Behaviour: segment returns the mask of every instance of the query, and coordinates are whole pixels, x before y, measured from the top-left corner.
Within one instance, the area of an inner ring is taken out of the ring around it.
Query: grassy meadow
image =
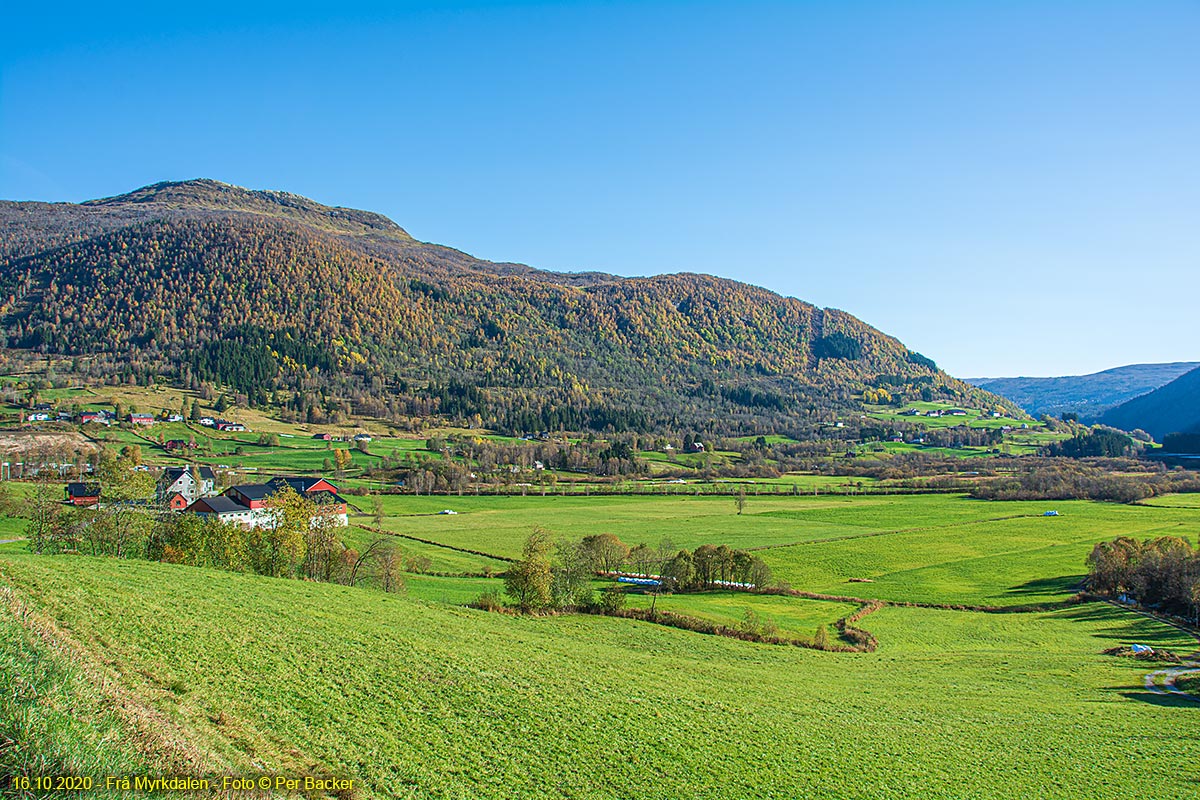
[[[1122,505],[1086,502],[990,502],[953,495],[748,497],[744,513],[738,514],[732,498],[703,496],[505,497],[384,496],[385,529],[442,544],[504,557],[517,557],[532,526],[538,525],[569,539],[609,531],[629,544],[670,542],[674,548],[693,548],[706,542],[753,550],[771,566],[775,576],[795,589],[911,602],[987,605],[1020,605],[1058,600],[1072,593],[1085,574],[1084,560],[1096,542],[1125,534],[1145,538],[1178,534],[1194,540],[1200,533],[1200,518],[1187,497],[1137,505]],[[1059,511],[1059,517],[1042,516],[1047,510]],[[446,508],[458,512],[452,516],[437,513]]]
[[[1140,689],[1145,665],[1099,654],[1113,643],[1137,641],[1184,650],[1190,639],[1169,627],[1099,603],[1046,614],[1002,615],[887,608],[869,618],[884,645],[874,654],[845,655],[759,645],[610,618],[579,616],[525,618],[477,611],[366,590],[240,575],[153,563],[5,554],[0,559],[2,580],[120,676],[121,683],[204,754],[210,768],[300,770],[313,766],[362,780],[366,797],[656,797],[983,798],[987,797],[1100,798],[1186,796],[1196,789],[1200,729],[1183,719],[1198,712],[1181,699],[1150,697]],[[60,694],[78,688],[65,679],[54,685]]]
[[[568,539],[609,531],[628,543],[693,548],[706,542],[753,550],[793,589],[900,602],[1008,606],[1059,601],[1075,592],[1094,542],[1118,536],[1200,535],[1200,503],[1195,496],[1159,497],[1133,506],[1085,502],[987,502],[956,495],[749,496],[740,515],[733,498],[690,494],[641,496],[383,496],[383,523],[406,557],[426,560],[427,574],[408,573],[399,593],[115,559],[29,555],[21,542],[0,545],[0,610],[1,734],[26,746],[0,753],[0,767],[88,772],[179,771],[215,774],[306,771],[357,778],[369,798],[710,798],[1066,798],[1183,797],[1200,787],[1200,728],[1190,722],[1200,709],[1186,699],[1148,693],[1142,682],[1154,665],[1101,654],[1115,644],[1141,643],[1189,654],[1198,644],[1181,630],[1106,604],[1092,603],[1051,612],[997,614],[887,606],[858,622],[879,639],[876,652],[847,654],[751,643],[630,620],[586,615],[524,617],[465,608],[485,591],[504,592],[500,574],[536,524]],[[629,608],[655,607],[733,628],[751,616],[789,638],[805,640],[857,608],[851,603],[719,591],[696,594],[627,596]],[[356,506],[343,540],[360,551],[377,539],[371,498],[350,498]],[[0,539],[20,537],[23,519],[3,517]],[[146,719],[164,736],[146,739]]]

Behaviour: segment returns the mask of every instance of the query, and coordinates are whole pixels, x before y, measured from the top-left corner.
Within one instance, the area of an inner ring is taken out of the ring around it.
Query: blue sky
[[[554,269],[593,269],[629,275],[690,271],[724,275],[856,314],[961,376],[1071,374],[1142,361],[1200,360],[1193,313],[1200,290],[1200,8],[1197,2],[828,2],[510,2],[345,4],[347,11],[311,4],[218,4],[96,4],[8,10],[0,35],[0,199],[77,200],[120,193],[158,180],[210,177],[254,188],[286,189],[324,202],[384,212],[420,239],[448,244],[478,256]]]

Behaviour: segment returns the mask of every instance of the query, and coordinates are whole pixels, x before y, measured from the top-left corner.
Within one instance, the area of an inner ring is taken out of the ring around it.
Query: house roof
[[[251,500],[260,500],[264,499],[276,491],[276,487],[265,484],[245,484],[231,487],[225,494],[228,494],[235,491]]]
[[[226,496],[222,495],[213,497],[203,498],[194,502],[187,510],[197,512],[205,512],[221,514],[228,513],[238,513],[248,511],[247,507]]]
[[[95,485],[90,485],[80,482],[72,482],[67,485],[66,490],[68,495],[72,497],[98,497],[100,494],[100,487]]]
[[[191,467],[168,467],[164,469],[163,478],[170,483],[173,483],[185,474],[190,473]],[[198,471],[201,479],[215,481],[215,474],[210,466],[199,466]]]
[[[298,493],[302,494],[310,492],[319,484],[324,483],[333,488],[335,492],[338,488],[321,477],[301,476],[274,476],[267,484],[277,488],[281,488],[285,485],[289,485]]]

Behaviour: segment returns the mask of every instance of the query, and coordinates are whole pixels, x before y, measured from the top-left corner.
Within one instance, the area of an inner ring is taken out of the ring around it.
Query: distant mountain
[[[1169,433],[1200,433],[1200,368],[1196,368],[1155,391],[1129,401],[1106,412],[1098,419],[1102,423],[1125,430],[1143,429],[1160,441]]]
[[[1007,405],[998,398],[946,375],[932,362],[851,315],[722,278],[686,273],[632,279],[598,273],[566,274],[480,260],[451,248],[419,242],[385,216],[326,205],[287,192],[253,191],[210,180],[157,183],[120,196],[77,204],[0,202],[0,341],[12,353],[70,356],[72,370],[111,380],[146,383],[163,377],[186,385],[230,387],[252,403],[270,403],[300,420],[333,421],[355,411],[405,422],[431,417],[513,431],[694,429],[738,433],[778,430],[812,435],[835,414],[859,407],[865,390],[885,388],[893,397]]]
[[[1119,367],[1088,375],[1058,377],[972,378],[965,381],[1011,400],[1032,415],[1049,414],[1057,416],[1069,412],[1078,413],[1081,418],[1094,419],[1109,409],[1167,384],[1184,374],[1200,366],[1200,362],[1178,362],[1158,364],[1141,364]]]

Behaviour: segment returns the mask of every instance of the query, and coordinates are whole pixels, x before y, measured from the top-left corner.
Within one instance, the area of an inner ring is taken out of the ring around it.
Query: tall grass
[[[8,779],[14,776],[75,776],[128,775],[146,771],[143,758],[130,743],[128,730],[105,703],[81,669],[46,646],[39,638],[24,627],[18,617],[19,607],[12,602],[0,604],[0,775],[5,780],[0,792],[10,797],[43,797],[51,794],[35,791],[17,791]],[[114,796],[97,789],[87,796]]]

